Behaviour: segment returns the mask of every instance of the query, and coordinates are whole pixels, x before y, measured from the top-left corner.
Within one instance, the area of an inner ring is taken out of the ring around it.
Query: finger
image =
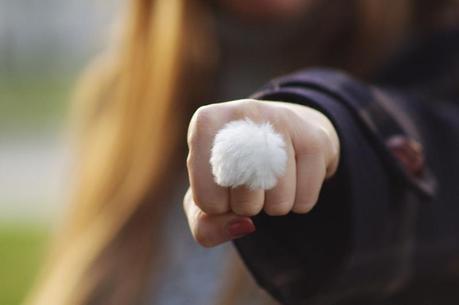
[[[244,217],[231,213],[216,215],[205,214],[195,203],[192,198],[191,191],[190,188],[184,198],[183,204],[185,212],[191,232],[195,240],[201,245],[205,247],[213,247],[233,239],[239,238],[255,231],[255,227],[252,221],[249,217]]]
[[[247,186],[243,185],[235,188],[230,188],[230,204],[232,212],[239,215],[246,216],[253,216],[257,214],[262,210],[264,202],[264,190],[260,189],[252,190],[247,187]]]
[[[221,126],[225,120],[216,116],[219,115],[214,111],[212,113],[204,108],[195,113],[190,124],[194,126],[188,134],[188,139],[189,153],[187,159],[187,168],[194,201],[203,211],[209,214],[221,214],[229,211],[229,193],[228,188],[217,185],[214,180],[209,162],[211,153],[211,148],[215,135]]]
[[[322,184],[326,175],[326,166],[322,154],[304,154],[297,156],[297,177],[296,196],[294,205],[292,211],[296,213],[307,213],[314,207],[318,200]]]
[[[265,196],[265,201],[264,210],[268,215],[275,216],[285,215],[288,214],[293,206],[295,198],[296,180],[296,168],[295,153],[292,145],[290,139],[286,142],[288,157],[286,171],[283,176],[279,177],[278,183],[275,187],[271,189],[266,191]]]

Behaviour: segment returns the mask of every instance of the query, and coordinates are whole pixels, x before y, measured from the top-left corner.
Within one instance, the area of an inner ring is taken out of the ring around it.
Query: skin
[[[328,118],[316,110],[302,105],[282,102],[245,99],[202,106],[194,114],[189,125],[187,138],[189,150],[187,164],[190,186],[184,197],[183,204],[192,235],[199,244],[206,247],[212,247],[253,232],[255,228],[250,218],[263,211],[272,216],[282,216],[291,212],[303,214],[309,212],[317,202],[323,182],[335,173],[339,163],[340,145],[336,130]],[[227,122],[244,118],[247,117],[256,122],[268,121],[272,123],[276,131],[282,134],[287,143],[288,159],[287,172],[280,177],[274,189],[249,191],[245,186],[234,188],[221,187],[214,182],[209,161],[212,143],[216,134]]]

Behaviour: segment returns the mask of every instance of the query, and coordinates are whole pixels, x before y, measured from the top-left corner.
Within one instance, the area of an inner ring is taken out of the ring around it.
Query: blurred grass
[[[17,305],[21,303],[29,290],[34,280],[45,251],[48,240],[48,231],[45,225],[12,224],[0,224],[0,304],[5,305]]]
[[[0,76],[0,130],[35,129],[61,122],[65,119],[66,112],[70,93],[72,88],[73,81],[66,77],[56,78],[46,77],[40,78],[8,77]]]
[[[37,134],[44,130],[52,135],[57,131],[57,125],[65,122],[69,101],[69,97],[74,81],[71,77],[63,75],[55,76],[45,72],[42,76],[0,74],[0,137],[6,135],[15,136],[17,131],[21,131],[31,135]],[[17,305],[21,303],[32,285],[46,249],[49,234],[47,224],[37,224],[32,220],[28,222],[6,222],[0,219],[0,305]]]

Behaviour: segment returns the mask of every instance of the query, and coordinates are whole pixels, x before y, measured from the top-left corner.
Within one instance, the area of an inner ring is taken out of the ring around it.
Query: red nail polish
[[[245,218],[241,219],[238,219],[234,221],[229,223],[227,226],[227,231],[231,239],[239,238],[254,232],[256,229],[251,219],[249,218]]]

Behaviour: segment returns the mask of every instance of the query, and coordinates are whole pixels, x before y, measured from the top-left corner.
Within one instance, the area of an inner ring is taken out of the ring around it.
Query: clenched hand
[[[290,212],[299,213],[307,213],[312,209],[317,201],[323,181],[334,174],[338,166],[340,145],[336,131],[329,119],[317,110],[297,104],[246,99],[202,106],[194,114],[189,125],[187,140],[189,149],[187,164],[190,186],[185,195],[183,202],[189,225],[193,236],[199,244],[208,248],[248,234],[256,230],[250,217],[262,211],[272,216],[285,215]],[[215,183],[209,161],[214,137],[227,122],[248,118],[255,122],[270,122],[276,131],[282,135],[285,141],[288,158],[286,170],[272,189],[266,190],[259,189],[251,190],[244,185],[233,188],[220,186]]]

